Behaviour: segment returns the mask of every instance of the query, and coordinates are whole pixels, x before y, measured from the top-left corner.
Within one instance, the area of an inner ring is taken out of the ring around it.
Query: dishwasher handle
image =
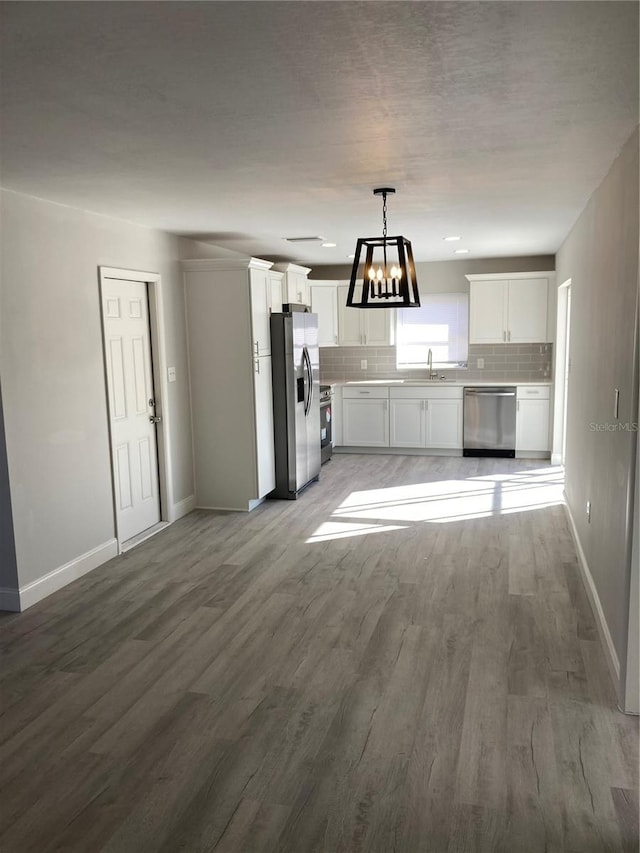
[[[512,397],[516,396],[516,391],[497,391],[483,390],[469,389],[465,388],[464,391],[465,396],[481,396],[504,397]]]

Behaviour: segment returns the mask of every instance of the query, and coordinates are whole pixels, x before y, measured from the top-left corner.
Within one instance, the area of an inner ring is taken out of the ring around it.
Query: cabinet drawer
[[[343,399],[388,399],[389,395],[389,388],[385,386],[367,387],[369,386],[343,386]]]
[[[462,399],[463,395],[463,386],[454,386],[438,385],[435,383],[428,386],[413,385],[391,386],[389,389],[389,395],[391,399]]]
[[[543,386],[517,386],[517,399],[549,399],[550,395],[550,386],[547,385]]]

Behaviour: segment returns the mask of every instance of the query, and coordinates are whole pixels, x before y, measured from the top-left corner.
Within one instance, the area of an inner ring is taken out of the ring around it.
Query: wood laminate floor
[[[638,720],[619,713],[562,508],[556,503],[560,490],[556,470],[537,462],[428,457],[339,455],[323,468],[321,479],[296,502],[268,502],[249,515],[196,512],[25,612],[0,617],[2,704],[0,722],[0,849],[5,853],[68,851],[123,853],[210,851],[217,853],[462,853],[599,853],[638,850]]]

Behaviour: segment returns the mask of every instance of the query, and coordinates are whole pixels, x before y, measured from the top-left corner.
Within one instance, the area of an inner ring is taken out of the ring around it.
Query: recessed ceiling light
[[[467,249],[458,249],[453,253],[458,254],[464,254],[469,253],[469,250]]]
[[[457,241],[461,239],[461,237],[459,236],[448,236],[443,238],[445,242],[446,241],[450,242],[453,241]]]
[[[337,244],[333,242],[324,242],[323,244],[322,242],[322,247],[327,248],[331,248],[336,247]]]

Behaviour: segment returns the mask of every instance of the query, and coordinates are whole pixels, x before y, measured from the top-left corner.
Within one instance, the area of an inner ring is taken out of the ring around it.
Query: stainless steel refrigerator
[[[295,499],[303,488],[319,478],[321,462],[321,437],[320,432],[318,322],[317,315],[308,312],[304,306],[285,305],[283,313],[273,313],[270,321],[273,389],[276,489],[268,496],[274,498]]]

